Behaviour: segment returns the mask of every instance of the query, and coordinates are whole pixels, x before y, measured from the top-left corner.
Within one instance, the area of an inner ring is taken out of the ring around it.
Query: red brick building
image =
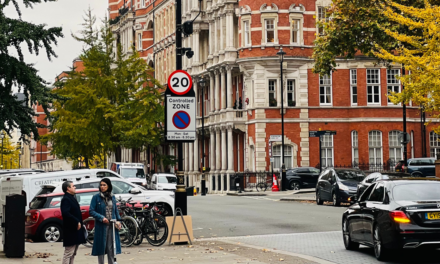
[[[196,18],[199,8],[199,0],[183,0],[182,21],[195,19],[193,35],[184,38],[183,46],[192,48],[195,53],[191,59],[183,58],[184,67],[193,77],[199,107],[197,115],[198,139],[193,143],[184,145],[184,166],[188,185],[200,186],[200,175],[202,154],[201,119],[205,124],[205,167],[209,169],[208,186],[210,191],[229,191],[231,175],[238,171],[266,171],[270,169],[270,155],[274,156],[274,168],[281,167],[281,142],[275,141],[269,146],[270,136],[281,135],[281,103],[285,109],[285,167],[315,166],[320,163],[319,154],[321,150],[323,167],[356,163],[380,164],[402,159],[404,152],[397,136],[402,129],[402,106],[390,103],[387,97],[388,90],[400,91],[401,87],[396,77],[400,72],[399,66],[388,69],[376,65],[374,60],[365,57],[338,61],[337,71],[328,76],[319,76],[312,73],[313,62],[311,58],[315,37],[323,31],[317,28],[316,20],[325,19],[325,9],[332,2],[328,0],[304,1],[218,0],[201,0],[202,13]],[[135,0],[127,1],[109,0],[109,10],[112,21],[112,30],[128,53],[132,44],[154,69],[156,78],[164,84],[168,76],[175,68],[175,15],[174,0]],[[436,123],[431,123],[424,132],[418,106],[409,104],[407,108],[407,130],[412,139],[408,146],[408,158],[433,155],[438,149],[437,136],[430,131]],[[335,130],[337,135],[324,137],[320,151],[318,138],[309,138],[309,130]],[[280,79],[280,61],[276,54],[281,46],[286,53],[283,66],[283,85]],[[202,88],[198,83],[201,77],[208,81],[206,87]],[[175,153],[174,147],[169,147],[165,153]],[[201,116],[201,106],[205,107],[205,116]],[[281,102],[281,90],[284,94],[284,102]],[[203,89],[205,97],[200,96]]]

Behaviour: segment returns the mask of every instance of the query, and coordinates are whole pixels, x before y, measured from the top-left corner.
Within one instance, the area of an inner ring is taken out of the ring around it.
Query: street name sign
[[[282,141],[282,136],[280,135],[270,135],[269,141],[278,142],[278,141]]]
[[[324,131],[309,131],[309,137],[319,137],[325,135],[336,135],[336,131],[331,131],[328,130]]]

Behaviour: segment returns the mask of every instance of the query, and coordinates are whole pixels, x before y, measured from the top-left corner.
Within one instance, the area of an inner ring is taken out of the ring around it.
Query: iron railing
[[[383,173],[390,172],[396,172],[395,168],[398,163],[398,161],[392,160],[391,159],[383,163],[357,163],[341,164],[337,164],[330,166],[323,166],[322,169],[333,168],[356,168],[361,170],[365,172],[379,172]],[[314,167],[319,169],[320,168],[320,164],[319,163]]]
[[[274,173],[279,180],[280,178],[280,172],[275,172],[265,171],[261,171],[259,172],[249,172],[237,173],[230,175],[230,191],[239,191],[239,187],[243,191],[256,191],[256,185],[260,183],[264,183],[268,186],[272,187],[273,177]]]

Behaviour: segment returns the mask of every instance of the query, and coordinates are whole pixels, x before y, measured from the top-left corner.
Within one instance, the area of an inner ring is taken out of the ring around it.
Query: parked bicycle
[[[138,229],[139,231],[138,223],[132,216],[121,214],[121,210],[120,213],[122,218],[121,225],[121,230],[120,228],[119,233],[121,244],[121,246],[126,247],[132,246],[138,236]],[[95,230],[95,220],[92,216],[83,221],[85,227],[87,231],[88,235],[86,239],[86,246],[90,246],[93,245]],[[119,203],[118,208],[120,211],[120,205],[126,201],[122,201],[119,197]]]
[[[129,201],[125,203],[121,203],[121,212],[126,216],[132,217],[137,221],[138,225],[138,234],[133,245],[137,245],[141,244],[144,238],[153,246],[160,246],[166,242],[168,235],[168,227],[166,221],[164,217],[159,214],[162,212],[162,209],[156,202],[141,202],[142,207],[138,211],[135,206],[139,202],[132,201],[134,202]],[[131,207],[127,205],[128,203]]]

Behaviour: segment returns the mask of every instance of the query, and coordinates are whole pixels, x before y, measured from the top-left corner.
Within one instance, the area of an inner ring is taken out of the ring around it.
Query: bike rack
[[[191,246],[192,244],[192,242],[187,229],[186,224],[183,217],[183,214],[180,208],[176,208],[173,220],[173,223],[170,235],[170,238],[169,245],[171,245],[173,236],[179,235],[177,236],[185,235],[187,236]],[[174,228],[176,217],[179,212],[182,222],[185,228],[185,232],[187,232],[183,234],[179,232],[178,234],[174,234]]]

